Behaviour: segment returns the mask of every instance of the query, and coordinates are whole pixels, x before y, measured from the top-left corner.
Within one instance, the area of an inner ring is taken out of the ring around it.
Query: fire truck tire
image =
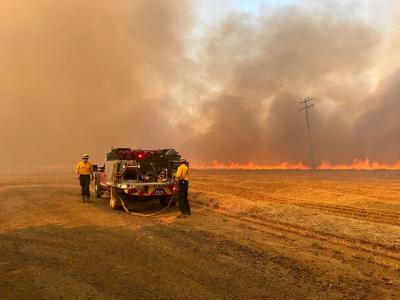
[[[96,175],[95,182],[95,194],[96,198],[101,198],[101,194],[102,194],[100,186],[99,181],[98,175]]]
[[[162,207],[167,207],[168,205],[170,203],[170,207],[174,207],[176,206],[176,202],[175,198],[171,200],[171,197],[172,196],[165,196],[160,198],[160,203]],[[172,201],[171,202],[171,203],[169,202]]]
[[[115,210],[120,210],[122,207],[121,202],[119,198],[120,197],[119,193],[119,189],[115,188],[112,188],[111,191],[111,195],[109,203],[110,208],[114,209]]]
[[[166,197],[160,197],[159,200],[162,207],[166,207],[168,203]]]

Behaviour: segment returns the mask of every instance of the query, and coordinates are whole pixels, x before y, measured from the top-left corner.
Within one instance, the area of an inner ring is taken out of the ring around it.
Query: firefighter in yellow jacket
[[[94,177],[93,172],[93,168],[92,164],[88,161],[90,155],[86,154],[85,153],[82,157],[82,161],[78,163],[76,167],[76,171],[77,179],[79,179],[81,187],[82,202],[86,202],[85,201],[89,202],[90,200],[90,192],[89,188],[90,182]]]
[[[175,180],[178,181],[178,198],[179,208],[182,214],[178,217],[186,217],[191,215],[190,204],[189,206],[188,197],[188,190],[189,174],[189,170],[188,163],[185,159],[181,158],[180,161],[180,166],[179,166],[175,175]]]

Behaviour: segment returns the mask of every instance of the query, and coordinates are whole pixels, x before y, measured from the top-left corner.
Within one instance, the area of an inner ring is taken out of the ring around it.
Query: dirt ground
[[[192,204],[193,217],[177,220],[178,208],[171,208],[156,218],[139,217],[109,209],[106,197],[86,204],[80,202],[78,183],[72,175],[32,176],[0,176],[0,299],[52,299],[56,298],[93,299],[350,299],[400,299],[400,173],[393,171],[322,171],[318,172],[294,171],[235,171],[193,170],[189,198]],[[140,213],[150,213],[160,209],[159,203],[154,202],[130,207]]]

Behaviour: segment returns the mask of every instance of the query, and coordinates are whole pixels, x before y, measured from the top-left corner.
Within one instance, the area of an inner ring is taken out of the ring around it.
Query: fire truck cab
[[[104,166],[99,167],[94,165],[95,181],[95,189],[96,197],[100,198],[103,193],[107,192],[111,193],[109,204],[112,209],[120,209],[122,205],[121,201],[127,202],[132,201],[147,200],[158,199],[163,206],[168,204],[175,205],[175,201],[173,197],[177,192],[177,186],[174,180],[175,173],[179,165],[179,160],[181,157],[178,152],[173,149],[147,150],[124,148],[114,148],[107,153]]]

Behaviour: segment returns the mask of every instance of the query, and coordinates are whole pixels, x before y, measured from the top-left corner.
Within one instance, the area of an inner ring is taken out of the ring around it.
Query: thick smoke
[[[320,5],[311,12],[302,8],[288,7],[277,10],[266,10],[257,17],[244,14],[232,14],[200,37],[193,34],[195,19],[195,2],[172,0],[115,0],[54,1],[50,0],[6,0],[0,2],[0,132],[2,140],[0,160],[3,171],[52,166],[70,166],[78,160],[82,152],[89,152],[94,163],[102,161],[105,152],[112,146],[128,146],[146,148],[176,147],[193,162],[208,163],[214,160],[225,162],[276,164],[283,161],[308,163],[308,148],[304,112],[299,111],[301,97],[315,96],[315,106],[311,112],[312,131],[317,161],[327,160],[333,163],[349,163],[356,157],[391,162],[399,160],[399,110],[398,99],[400,92],[397,49],[399,31],[393,30],[388,34],[357,17],[343,16],[329,6]]]
[[[199,110],[201,116],[207,118],[206,128],[193,138],[192,143],[197,145],[193,154],[197,159],[208,161],[215,159],[225,163],[233,162],[271,164],[287,161],[295,163],[301,161],[309,164],[309,152],[304,111],[299,111],[301,97],[315,96],[315,106],[310,112],[313,141],[317,163],[324,161],[335,163],[350,163],[356,158],[393,162],[400,159],[399,124],[398,118],[400,107],[397,100],[400,95],[400,77],[396,74],[380,83],[375,91],[372,83],[371,74],[379,61],[379,54],[383,44],[383,38],[379,30],[356,18],[344,17],[321,11],[319,15],[295,8],[286,8],[272,14],[265,14],[255,20],[240,14],[231,16],[214,31],[209,33],[203,54],[206,62],[205,72],[216,90]]]
[[[174,116],[174,101],[168,92],[171,84],[181,80],[187,64],[185,57],[185,45],[192,18],[190,3],[182,1],[131,0],[84,0],[61,1],[45,0],[8,0],[0,2],[0,102],[0,134],[2,138],[1,163],[3,170],[16,167],[70,165],[80,158],[82,152],[90,153],[94,161],[103,161],[104,154],[111,146],[164,147],[174,147],[173,130],[170,124]]]
[[[369,110],[362,115],[357,124],[355,132],[355,140],[359,146],[356,148],[358,155],[366,157],[372,157],[378,161],[391,162],[399,160],[400,152],[400,128],[399,123],[400,103],[399,99],[400,93],[400,68],[382,83],[371,98]]]

